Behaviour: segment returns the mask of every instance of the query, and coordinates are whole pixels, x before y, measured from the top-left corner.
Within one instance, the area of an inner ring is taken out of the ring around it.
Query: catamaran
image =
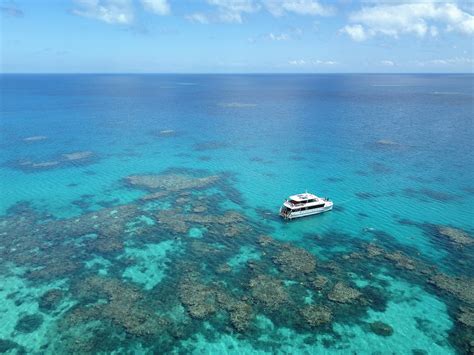
[[[326,198],[321,198],[315,195],[305,192],[305,193],[293,195],[288,198],[283,204],[280,209],[280,216],[286,219],[292,219],[312,215],[321,213],[332,210],[333,206],[333,202]]]

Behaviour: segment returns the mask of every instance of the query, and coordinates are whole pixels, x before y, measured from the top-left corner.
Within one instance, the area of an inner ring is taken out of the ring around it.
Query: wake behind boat
[[[290,196],[283,204],[283,205],[280,209],[280,216],[286,219],[291,219],[317,214],[331,210],[332,210],[333,206],[333,202],[326,198],[321,198],[315,195],[306,192],[306,193],[299,194]]]

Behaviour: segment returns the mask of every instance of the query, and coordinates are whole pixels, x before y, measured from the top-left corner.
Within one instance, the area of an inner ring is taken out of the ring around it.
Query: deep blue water
[[[418,349],[430,354],[468,352],[473,334],[472,323],[460,321],[460,307],[472,310],[474,297],[462,293],[474,285],[473,213],[474,209],[474,75],[375,75],[2,75],[0,112],[1,156],[0,313],[0,348],[13,352],[66,352],[127,351],[276,352],[374,353],[389,348],[402,355]],[[334,200],[334,212],[290,222],[281,221],[276,214],[285,196],[307,190]],[[316,270],[295,272],[279,258],[287,248],[296,253],[306,250],[316,259]],[[185,176],[188,186],[166,183],[157,187],[131,186],[126,176],[146,174],[173,180]],[[274,310],[255,285],[263,277],[272,277],[285,296]],[[220,301],[221,287],[244,308],[247,321],[242,329],[235,324],[236,306]],[[435,274],[466,278],[463,291],[439,285],[429,279]],[[338,281],[361,293],[347,302],[334,301],[334,288]],[[315,326],[304,311],[321,306],[332,314],[331,319]],[[417,265],[414,269],[399,266],[390,254],[399,251]],[[372,259],[366,256],[366,243],[375,243],[387,253]],[[392,328],[391,334],[379,335],[371,324],[379,320]],[[276,244],[268,248],[257,241],[263,235],[271,235]],[[244,222],[222,218],[228,210],[236,211]],[[330,280],[324,288],[312,287],[318,275]],[[144,202],[142,196],[159,190],[162,197]],[[45,307],[46,293],[56,302]],[[431,273],[420,273],[421,265],[428,265]],[[98,223],[89,226],[83,219],[93,219]],[[207,310],[198,316],[195,307]],[[473,311],[461,319],[474,318]]]

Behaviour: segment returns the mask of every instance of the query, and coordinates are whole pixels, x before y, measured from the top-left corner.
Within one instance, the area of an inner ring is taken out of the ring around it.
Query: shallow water
[[[278,352],[305,353],[377,353],[389,348],[395,353],[466,353],[473,351],[474,295],[474,240],[473,75],[1,75],[1,115],[0,294],[1,299],[0,352],[93,352],[102,351],[239,353]],[[276,214],[285,196],[306,190],[332,199],[336,206],[331,213],[290,222],[281,221]],[[338,282],[350,288],[342,293],[358,296],[335,300],[334,291]],[[322,308],[329,319],[314,321]],[[383,251],[375,255],[368,250],[375,245]],[[326,285],[316,285],[319,276],[327,279]],[[128,177],[138,175],[140,184]]]

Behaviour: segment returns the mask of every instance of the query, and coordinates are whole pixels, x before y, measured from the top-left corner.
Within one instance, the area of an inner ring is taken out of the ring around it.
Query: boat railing
[[[294,203],[289,200],[286,200],[286,202],[287,202],[293,207],[297,207],[302,206],[306,204],[305,202],[298,203]]]
[[[286,200],[287,203],[293,207],[299,207],[304,206],[308,204],[308,202],[294,203],[293,204],[290,200]],[[320,200],[326,201],[330,201],[329,198],[320,198]],[[319,201],[317,200],[312,203]]]

